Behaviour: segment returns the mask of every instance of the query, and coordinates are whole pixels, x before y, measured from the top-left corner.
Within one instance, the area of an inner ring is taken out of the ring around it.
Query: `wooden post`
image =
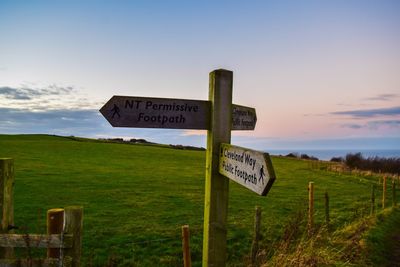
[[[191,263],[190,246],[190,240],[189,225],[186,225],[182,226],[182,245],[183,253],[184,267],[191,267]]]
[[[385,209],[386,192],[386,189],[387,179],[385,175],[383,178],[383,187],[382,202],[382,209]]]
[[[329,229],[330,219],[329,202],[329,196],[327,191],[325,191],[325,219],[326,225]]]
[[[231,136],[232,112],[232,94],[233,72],[225,70],[216,70],[210,73],[209,92],[209,99],[211,103],[211,112],[210,129],[207,134],[206,168],[205,187],[204,224],[203,247],[203,257],[202,261],[203,267],[210,267],[225,266],[227,256],[226,249],[227,223],[229,179],[219,174],[219,151],[221,143],[225,143],[230,144]]]
[[[57,208],[59,209],[51,209],[47,211],[47,233],[48,235],[53,234],[60,234],[63,232],[64,218],[64,209]],[[48,248],[47,251],[47,257],[50,258],[60,258],[60,249],[58,248]]]
[[[308,190],[309,192],[309,201],[308,218],[308,229],[311,233],[314,223],[314,182],[309,182]]]
[[[81,259],[82,242],[83,214],[83,207],[77,207],[73,206],[71,207],[66,207],[64,215],[64,234],[73,234],[73,244],[72,248],[64,249],[64,253],[63,257],[72,257],[72,262],[71,267],[79,267]]]
[[[396,183],[394,179],[392,181],[392,206],[395,207],[397,203],[396,198]]]
[[[256,258],[259,247],[259,241],[261,238],[260,232],[261,220],[261,209],[258,205],[255,210],[255,215],[254,230],[254,234],[251,251],[251,260],[252,266],[255,266],[256,262]]]
[[[0,232],[3,233],[9,233],[9,227],[14,226],[14,211],[13,198],[14,174],[14,160],[10,158],[2,158],[0,161],[0,217],[1,221]],[[14,252],[13,248],[0,248],[0,258],[13,258]]]
[[[371,215],[375,214],[375,186],[373,183],[371,186]]]

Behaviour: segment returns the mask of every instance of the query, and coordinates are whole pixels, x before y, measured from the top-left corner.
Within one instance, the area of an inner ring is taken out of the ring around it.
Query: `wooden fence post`
[[[371,186],[371,215],[375,214],[375,186],[373,183]]]
[[[63,257],[72,257],[72,262],[71,267],[79,267],[81,259],[82,241],[83,219],[83,207],[71,206],[73,207],[66,207],[64,215],[64,230],[63,234],[73,234],[73,244],[72,248],[64,249],[63,252],[64,253]]]
[[[191,263],[190,246],[190,238],[189,225],[186,225],[182,226],[182,245],[183,253],[184,267],[191,267]]]
[[[233,72],[225,70],[216,70],[210,73],[209,90],[209,100],[211,103],[211,109],[210,128],[207,133],[206,169],[205,186],[203,250],[203,257],[202,261],[203,267],[213,266],[213,267],[226,266],[227,251],[226,248],[227,226],[228,203],[229,185],[229,179],[219,173],[219,153],[221,143],[225,143],[230,144],[231,138],[232,112],[232,94]]]
[[[314,182],[309,182],[308,190],[309,192],[309,201],[308,218],[308,228],[309,232],[311,232],[314,224]]]
[[[1,222],[0,233],[9,233],[9,227],[12,227],[14,224],[14,211],[13,198],[14,174],[14,160],[10,158],[2,158],[0,161],[0,216]],[[13,248],[0,248],[0,258],[13,258],[14,252]]]
[[[63,232],[64,218],[64,209],[56,208],[58,209],[51,209],[47,211],[47,233],[48,235],[53,234],[60,234]],[[50,258],[60,258],[60,249],[56,248],[48,248],[47,251],[47,257]]]
[[[251,251],[251,262],[252,266],[255,266],[256,262],[256,257],[258,252],[259,246],[259,241],[261,238],[260,232],[261,224],[261,209],[258,205],[255,210],[254,232],[254,233]]]
[[[386,190],[387,179],[385,175],[383,178],[383,187],[382,202],[382,209],[385,209],[386,192],[387,188]]]
[[[396,183],[394,179],[392,181],[392,204],[394,208],[397,204],[396,197]]]
[[[330,219],[329,202],[329,196],[327,191],[325,191],[325,219],[326,225],[329,229]]]

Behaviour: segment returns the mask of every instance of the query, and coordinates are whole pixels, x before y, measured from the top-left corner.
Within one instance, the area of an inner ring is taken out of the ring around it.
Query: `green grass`
[[[400,223],[400,209],[389,210],[388,211],[378,215],[375,220],[376,226],[369,232],[365,238],[367,249],[366,261],[372,266],[396,266],[399,264],[400,256],[400,231],[399,227]]]
[[[15,224],[31,232],[45,232],[45,214],[47,209],[72,205],[84,205],[84,235],[83,239],[84,261],[99,265],[106,263],[111,254],[123,265],[154,266],[175,266],[182,265],[180,227],[185,224],[189,224],[191,233],[191,247],[193,266],[201,266],[205,157],[205,151],[176,150],[160,146],[133,145],[99,142],[90,142],[86,140],[44,135],[0,135],[0,157],[10,157],[15,159],[16,178],[15,189]],[[277,179],[267,197],[261,197],[235,183],[230,182],[228,224],[228,265],[241,267],[250,250],[253,225],[254,209],[256,205],[262,206],[262,217],[263,243],[267,244],[276,241],[282,234],[283,228],[291,214],[306,203],[308,194],[307,187],[309,181],[315,181],[315,202],[317,224],[324,220],[323,202],[325,190],[329,191],[331,207],[331,220],[333,228],[342,227],[361,215],[369,212],[370,185],[378,181],[377,177],[361,177],[349,175],[341,175],[318,168],[313,168],[308,161],[277,157],[273,157],[272,161],[277,175]],[[377,200],[381,191],[377,189]]]

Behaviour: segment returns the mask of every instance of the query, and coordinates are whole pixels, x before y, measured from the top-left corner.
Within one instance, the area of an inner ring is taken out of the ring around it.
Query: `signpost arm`
[[[205,186],[204,228],[203,245],[203,267],[208,267],[225,266],[226,258],[227,215],[228,209],[228,201],[229,179],[219,174],[219,151],[221,142],[230,144],[231,135],[232,113],[232,94],[233,72],[225,70],[216,70],[210,73],[209,90],[209,100],[211,103],[211,113],[210,128],[207,135],[206,169]]]

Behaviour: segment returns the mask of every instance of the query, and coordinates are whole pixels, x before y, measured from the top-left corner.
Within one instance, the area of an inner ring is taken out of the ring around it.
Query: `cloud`
[[[45,88],[36,89],[24,87],[22,88],[15,88],[6,86],[0,87],[0,95],[3,95],[6,99],[23,100],[31,100],[34,98],[45,96],[54,95],[64,95],[69,94],[73,91],[73,87],[62,87],[55,85],[51,85]]]
[[[370,121],[364,124],[359,124],[353,123],[355,124],[350,123],[344,124],[341,125],[342,128],[359,129],[363,129],[376,130],[383,127],[395,128],[400,128],[400,120],[377,120],[375,121]]]
[[[207,134],[208,133],[204,130],[183,130],[181,135],[184,136],[206,136]]]
[[[20,129],[26,129],[30,128],[35,129],[58,129],[88,127],[97,127],[100,115],[97,110],[58,110],[35,112],[29,110],[25,110],[10,108],[0,108],[0,131],[4,127],[8,128]]]
[[[16,87],[4,86],[0,87],[0,107],[34,111],[34,112],[50,110],[93,109],[97,109],[104,104],[96,102],[85,97],[83,93],[71,86],[61,86],[54,84],[46,86],[38,87],[32,84],[30,85],[24,85],[20,87]]]
[[[364,100],[375,101],[390,101],[394,99],[392,98],[396,98],[400,96],[397,94],[381,94],[374,97],[366,98],[364,98]]]
[[[367,123],[368,127],[373,128],[385,127],[398,128],[400,127],[400,120],[384,120],[382,121],[372,121]]]
[[[2,95],[6,98],[8,99],[25,100],[30,100],[33,92],[28,92],[31,90],[29,89],[19,89],[8,87],[0,87],[0,95]]]
[[[358,129],[364,128],[364,126],[359,124],[355,124],[347,123],[349,124],[344,124],[340,126],[343,128]]]
[[[329,114],[334,115],[339,115],[350,116],[354,118],[370,118],[378,116],[395,116],[400,115],[400,107],[392,107],[390,108],[371,109],[359,110],[342,111],[332,112]]]

